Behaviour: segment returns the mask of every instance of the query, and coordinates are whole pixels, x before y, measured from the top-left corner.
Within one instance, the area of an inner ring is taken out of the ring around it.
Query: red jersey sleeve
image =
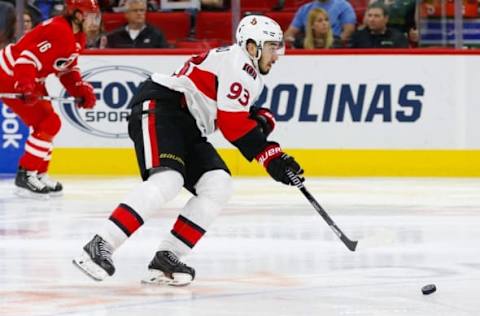
[[[72,67],[76,62],[80,48],[78,47],[71,27],[68,22],[62,17],[57,17],[44,22],[25,35],[16,46],[17,56],[14,70],[14,77],[28,76],[42,79],[53,73],[56,74]]]
[[[231,142],[234,142],[246,134],[257,126],[257,122],[249,118],[249,112],[230,112],[217,109],[217,125],[220,130],[226,139]]]

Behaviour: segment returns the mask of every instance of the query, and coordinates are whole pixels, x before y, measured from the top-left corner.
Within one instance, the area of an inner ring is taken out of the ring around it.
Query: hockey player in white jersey
[[[229,199],[232,192],[231,176],[227,166],[214,148],[205,137],[219,129],[225,138],[238,148],[244,157],[250,161],[257,160],[275,180],[287,185],[291,184],[286,172],[291,171],[302,179],[303,170],[294,159],[283,152],[279,144],[266,139],[276,124],[274,118],[268,109],[252,107],[263,87],[262,76],[268,74],[273,65],[284,51],[283,34],[279,25],[269,17],[252,15],[242,19],[237,29],[236,44],[228,47],[213,49],[201,55],[192,57],[173,75],[154,74],[144,82],[131,102],[132,110],[128,128],[130,138],[134,141],[137,158],[143,182],[131,191],[111,214],[104,226],[83,248],[83,254],[73,260],[74,264],[95,280],[101,280],[115,273],[112,255],[148,218],[178,194],[183,186],[194,194],[181,211],[172,229],[159,245],[158,250],[148,267],[149,274],[142,282],[174,285],[187,285],[195,278],[195,270],[179,260],[187,255],[202,237]]]

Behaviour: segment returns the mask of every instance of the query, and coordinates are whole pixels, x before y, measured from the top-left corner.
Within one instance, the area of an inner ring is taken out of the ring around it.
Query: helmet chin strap
[[[257,49],[256,56],[251,58],[255,67],[259,72],[260,70],[259,65],[259,61],[261,57],[262,53],[262,49],[260,45],[257,45]]]

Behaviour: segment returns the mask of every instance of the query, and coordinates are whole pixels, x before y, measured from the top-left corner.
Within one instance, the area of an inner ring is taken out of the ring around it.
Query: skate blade
[[[45,194],[39,193],[35,193],[27,189],[17,187],[14,192],[15,194],[16,195],[22,198],[34,199],[39,200],[47,200],[50,198],[49,193],[43,193]]]
[[[148,269],[149,273],[148,276],[141,280],[141,284],[159,285],[178,286],[180,287],[189,285],[192,281],[192,276],[188,274],[184,273],[173,273],[172,275],[173,279],[168,277],[161,271],[153,269]]]
[[[63,195],[63,191],[55,192],[52,191],[49,193],[50,197],[57,198],[62,197]]]
[[[107,272],[100,267],[100,266],[93,262],[88,254],[84,252],[81,256],[72,260],[72,263],[89,277],[96,281],[102,281],[108,276]]]

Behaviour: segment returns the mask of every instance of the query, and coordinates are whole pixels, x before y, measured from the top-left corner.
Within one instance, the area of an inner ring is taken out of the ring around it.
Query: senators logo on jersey
[[[246,74],[248,74],[254,79],[258,78],[257,77],[257,73],[254,68],[250,64],[246,63],[245,63],[242,69],[248,73]]]

